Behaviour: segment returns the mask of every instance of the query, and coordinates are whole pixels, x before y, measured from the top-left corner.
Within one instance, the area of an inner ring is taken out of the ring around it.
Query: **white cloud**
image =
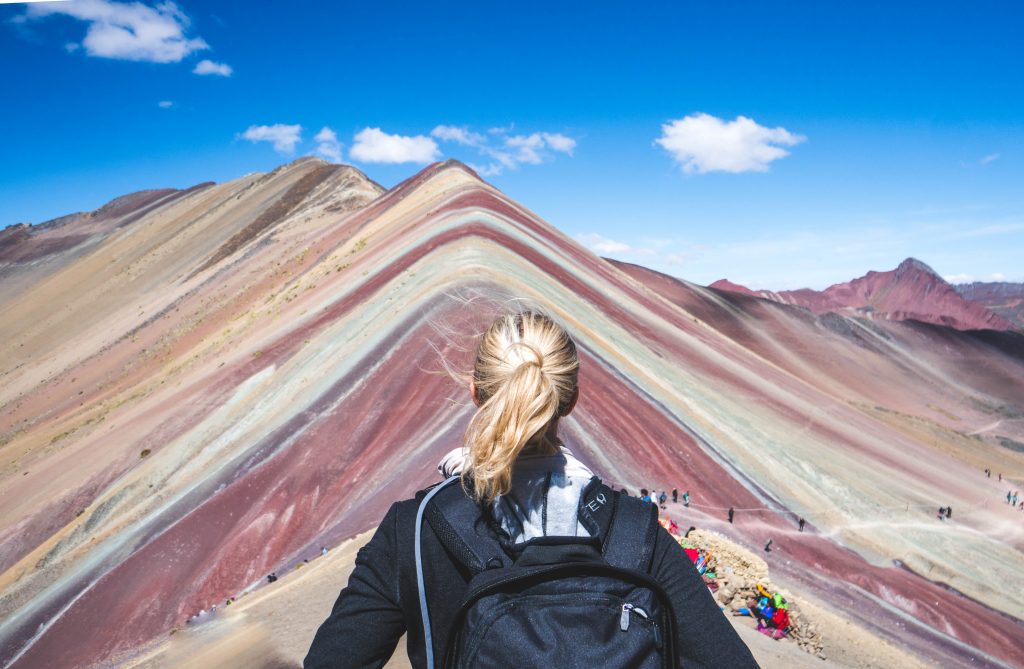
[[[505,169],[517,169],[519,161],[509,152],[489,147],[481,152],[492,159],[492,163],[487,167],[495,174],[500,174]]]
[[[520,164],[541,164],[551,158],[551,152],[565,153],[571,156],[577,144],[576,140],[561,133],[539,132],[529,134],[509,135],[515,124],[504,127],[494,127],[487,129],[487,136],[473,131],[466,127],[439,125],[432,130],[431,135],[441,141],[454,143],[474,149],[488,161],[485,165],[469,164],[482,176],[491,176],[500,174],[507,169],[517,169]]]
[[[672,253],[668,253],[663,256],[664,262],[669,266],[682,266],[694,257],[694,252],[674,252]]]
[[[577,144],[576,140],[559,133],[545,133],[541,133],[548,147],[556,151],[565,153],[571,156]]]
[[[625,254],[634,252],[634,248],[627,244],[607,238],[595,233],[577,234],[576,240],[600,255],[612,255]]]
[[[348,153],[353,159],[370,163],[428,163],[439,159],[441,155],[438,145],[433,139],[423,135],[407,136],[387,134],[380,129],[367,127],[354,136],[354,144]]]
[[[970,283],[975,281],[975,277],[972,275],[964,273],[959,274],[945,275],[942,277],[946,282],[951,284]]]
[[[521,163],[538,164],[542,162],[541,153],[545,145],[545,141],[540,133],[534,133],[530,135],[518,135],[510,136],[505,138],[505,146],[514,150],[513,154],[516,161]]]
[[[336,133],[330,128],[325,126],[315,135],[314,139],[318,144],[316,151],[318,154],[335,163],[341,162],[341,145],[337,138]]]
[[[978,160],[978,164],[981,166],[984,166],[997,160],[1001,157],[999,153],[993,153],[989,154]]]
[[[168,100],[162,100],[157,103],[159,107],[163,109],[167,109],[173,106],[173,102]]]
[[[1004,273],[997,272],[982,276],[978,276],[966,273],[962,273],[950,275],[943,275],[944,280],[951,284],[957,284],[977,282],[1004,282],[1008,279]]]
[[[769,163],[790,154],[779,146],[793,146],[807,140],[804,136],[792,133],[781,127],[767,128],[744,116],[738,116],[734,121],[728,121],[703,113],[697,113],[662,125],[662,136],[655,141],[668,151],[687,174],[719,171],[738,173],[750,171],[763,172],[768,170]]]
[[[1003,222],[995,222],[984,225],[972,224],[949,234],[950,239],[959,239],[980,238],[1024,232],[1024,221],[1014,220],[1008,220]]]
[[[208,59],[199,61],[193,70],[193,74],[204,75],[215,75],[229,77],[233,72],[233,68],[227,64],[214,62]]]
[[[481,165],[471,162],[467,165],[476,172],[479,176],[483,177],[494,176],[502,173],[502,169],[500,165],[493,164]]]
[[[190,20],[173,2],[163,2],[151,7],[138,2],[124,3],[107,0],[75,0],[68,2],[33,3],[28,6],[25,16],[32,19],[58,14],[73,17],[89,24],[81,44],[90,56],[137,61],[165,63],[178,62],[193,52],[208,49],[208,45],[202,38],[185,36]]]
[[[69,53],[73,53],[77,51],[81,48],[80,44],[73,42],[69,42],[64,45],[65,50]]]
[[[301,125],[296,125],[275,124],[270,126],[264,125],[251,125],[240,137],[254,143],[264,141],[272,143],[275,150],[281,153],[288,154],[293,153],[296,145],[301,139]]]
[[[545,161],[549,157],[548,150],[565,153],[571,156],[576,146],[576,140],[559,133],[537,132],[527,135],[513,135],[504,137],[504,143],[506,147],[513,150],[511,156],[512,160],[516,163],[539,164]]]
[[[452,141],[465,146],[479,147],[486,143],[486,138],[477,133],[469,131],[467,127],[459,127],[443,125],[437,125],[431,132],[431,136],[443,141]]]

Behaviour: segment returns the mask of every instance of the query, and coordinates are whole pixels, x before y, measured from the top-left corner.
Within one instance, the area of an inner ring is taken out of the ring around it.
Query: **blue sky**
[[[757,288],[820,288],[917,257],[951,280],[1024,280],[1024,4],[1009,2],[863,3],[662,2],[626,9],[619,3],[292,3],[191,2],[147,4],[73,0],[66,2],[0,4],[0,74],[5,93],[0,110],[0,227],[96,208],[111,198],[134,190],[230,179],[315,152],[355,165],[389,187],[438,157],[454,157],[477,166],[491,183],[598,252],[705,284],[723,277]]]

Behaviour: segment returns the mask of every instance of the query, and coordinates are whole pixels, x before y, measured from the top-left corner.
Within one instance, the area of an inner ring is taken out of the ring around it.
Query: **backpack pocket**
[[[525,669],[531,667],[569,667],[583,669],[613,668],[632,669],[657,669],[666,666],[663,655],[662,632],[657,621],[642,608],[615,596],[590,593],[560,593],[504,597],[498,594],[479,600],[468,612],[458,646],[456,668],[461,669]]]

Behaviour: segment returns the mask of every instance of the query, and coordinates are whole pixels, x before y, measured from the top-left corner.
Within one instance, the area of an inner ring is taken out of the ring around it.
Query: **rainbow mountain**
[[[472,363],[473,335],[514,300],[539,305],[568,327],[582,352],[581,397],[561,436],[580,458],[615,486],[689,489],[692,520],[757,550],[772,538],[772,574],[835,604],[852,621],[930,661],[947,667],[1024,666],[1024,523],[1000,498],[1007,484],[985,476],[985,468],[1024,482],[1024,335],[1011,331],[954,329],[915,321],[875,320],[808,310],[696,285],[648,270],[601,259],[457,162],[437,163],[387,191],[354,168],[306,158],[226,183],[131,194],[94,211],[0,233],[0,602],[0,665],[12,667],[107,666],[131,657],[212,603],[247,592],[319,551],[375,526],[390,504],[437,480],[435,464],[459,439],[473,408],[455,377]],[[955,508],[953,523],[935,520],[940,504]],[[729,507],[739,511],[735,525],[724,521]]]

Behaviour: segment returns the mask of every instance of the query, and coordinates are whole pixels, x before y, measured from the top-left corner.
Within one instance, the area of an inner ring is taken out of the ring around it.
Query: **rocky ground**
[[[773,579],[764,560],[719,533],[694,529],[687,537],[704,553],[714,550],[710,565],[717,575],[720,587],[714,595],[728,615],[749,603],[756,596],[758,583],[771,593],[778,592],[788,601],[791,626],[789,638],[776,641],[757,632],[755,620],[749,617],[730,616],[731,620],[762,666],[789,666],[896,667],[923,667],[927,665],[834,612],[827,605],[793,586]]]
[[[245,596],[200,623],[182,627],[140,656],[118,658],[115,664],[136,669],[217,668],[281,669],[299,667],[319,623],[327,616],[340,588],[347,582],[357,550],[370,538],[367,532],[318,559]],[[729,616],[731,621],[762,667],[786,667],[790,669],[823,669],[828,666],[866,669],[879,667],[915,669],[928,666],[829,610],[827,606],[784,584],[766,580],[797,604],[798,618],[805,629],[800,642],[788,639],[776,641],[758,633],[752,618]],[[731,564],[732,574],[722,590],[731,589],[734,598],[743,591],[740,583],[769,577],[764,561],[720,535],[697,531],[689,535],[701,545],[716,546],[717,568],[725,573]],[[387,667],[393,669],[409,668],[402,640]]]

